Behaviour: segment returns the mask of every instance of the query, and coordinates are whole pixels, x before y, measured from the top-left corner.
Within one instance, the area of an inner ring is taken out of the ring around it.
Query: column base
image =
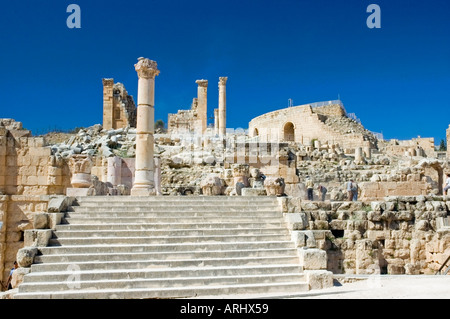
[[[154,188],[132,188],[131,191],[130,195],[133,196],[156,196],[157,194],[156,189]]]

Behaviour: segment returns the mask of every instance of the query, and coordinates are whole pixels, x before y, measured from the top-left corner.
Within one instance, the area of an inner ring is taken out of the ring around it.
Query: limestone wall
[[[302,105],[288,108],[264,114],[250,121],[249,126],[249,133],[251,137],[259,136],[260,141],[267,141],[271,142],[286,141],[291,139],[290,134],[286,132],[286,125],[293,124],[293,141],[306,145],[310,145],[312,141],[318,140],[323,144],[338,144],[344,148],[352,148],[361,147],[366,144],[366,139],[362,133],[349,131],[344,134],[325,123],[326,116],[314,112],[310,105]],[[336,106],[335,109],[340,109],[340,106]]]
[[[9,271],[13,266],[16,256],[18,250],[24,247],[24,231],[28,229],[33,229],[33,224],[35,213],[47,212],[49,196],[45,195],[4,195],[0,197],[0,223],[2,223],[0,230],[0,280],[5,281],[8,276]]]
[[[291,231],[292,237],[299,247],[317,247],[326,251],[328,256],[328,269],[336,274],[423,274],[434,274],[443,264],[450,253],[450,229],[444,220],[450,217],[450,197],[436,196],[390,196],[383,201],[373,202],[310,202],[295,198],[280,199],[282,209]]]
[[[132,127],[136,127],[137,111],[133,98],[129,96],[123,84],[121,83],[114,83],[114,79],[103,79],[103,129],[113,129],[124,128],[128,126]]]

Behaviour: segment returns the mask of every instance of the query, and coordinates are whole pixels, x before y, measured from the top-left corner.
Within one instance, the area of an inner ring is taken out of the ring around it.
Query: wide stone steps
[[[202,230],[209,229],[229,229],[232,227],[238,227],[235,229],[260,229],[263,227],[276,228],[285,227],[284,222],[259,222],[252,221],[254,222],[242,222],[238,224],[227,222],[215,223],[207,222],[209,223],[200,222],[195,224],[185,223],[150,223],[142,224],[142,222],[138,223],[119,223],[97,224],[63,224],[55,226],[57,231],[82,230],[98,231],[107,230],[166,230],[164,229],[177,230],[179,229],[184,230],[193,230],[198,229]]]
[[[114,254],[108,253],[93,253],[75,254],[48,254],[36,256],[34,261],[36,264],[45,263],[59,263],[57,262],[74,263],[94,261],[97,262],[130,260],[149,260],[154,259],[163,261],[164,260],[184,259],[207,258],[226,258],[255,257],[278,256],[287,256],[296,257],[296,250],[291,248],[279,248],[275,249],[258,249],[236,250],[227,250],[191,251],[183,251],[143,252],[138,252],[134,253],[126,252],[122,253],[116,252]]]
[[[230,278],[234,276],[261,276],[290,273],[301,274],[301,268],[294,264],[274,264],[270,265],[233,266],[203,267],[169,268],[139,269],[123,269],[101,270],[78,271],[74,264],[70,269],[63,271],[53,271],[38,273],[30,273],[24,277],[24,283],[53,282],[57,282],[66,283],[70,279],[77,276],[81,281],[104,280],[144,279],[165,278],[163,279],[189,277],[205,277],[226,276]]]
[[[298,263],[298,256],[266,256],[264,257],[244,257],[222,258],[183,259],[165,260],[133,260],[90,262],[79,262],[76,264],[77,268],[83,271],[96,269],[97,270],[128,269],[162,268],[189,267],[214,267],[222,265],[235,266],[244,266],[264,264],[265,265],[281,263],[287,264],[291,263],[294,264]],[[69,269],[74,264],[70,263],[44,263],[42,264],[33,264],[31,270],[36,272],[53,271],[63,271]]]
[[[199,236],[151,236],[141,237],[137,236],[129,237],[103,237],[81,238],[73,237],[75,238],[53,238],[49,240],[49,246],[70,245],[95,245],[102,244],[100,245],[119,244],[132,244],[140,241],[151,244],[177,243],[182,242],[196,243],[213,242],[227,242],[244,241],[248,242],[263,241],[271,241],[280,239],[280,235],[274,234],[261,235],[255,234],[250,235],[216,235],[197,237]]]
[[[144,278],[132,279],[118,279],[112,282],[109,280],[95,280],[73,281],[69,280],[61,284],[61,282],[36,282],[24,283],[21,288],[22,292],[34,292],[38,287],[41,292],[63,291],[67,289],[67,285],[81,289],[97,290],[104,289],[119,289],[124,287],[138,289],[158,288],[162,289],[171,287],[174,288],[182,288],[188,286],[226,285],[250,284],[258,279],[259,275],[244,275],[242,276],[214,276],[198,277],[154,278],[142,279]],[[288,273],[284,274],[267,274],[261,282],[263,283],[279,283],[296,281],[300,281],[304,279],[304,275],[297,273]]]
[[[296,292],[308,290],[297,253],[279,209],[277,197],[208,197],[198,196],[168,197],[95,196],[78,198],[57,227],[47,247],[40,248],[30,272],[24,279],[15,298],[179,298],[247,293]]]
[[[234,249],[239,250],[251,249],[255,250],[260,249],[281,249],[294,248],[294,244],[289,241],[273,241],[271,242],[227,242],[205,243],[185,243],[163,244],[144,244],[122,245],[118,244],[112,245],[91,245],[85,246],[77,245],[51,246],[40,248],[39,249],[43,255],[62,254],[102,253],[118,253],[127,252],[131,253],[142,252],[172,252],[195,251],[202,251],[230,250]]]
[[[61,230],[57,231],[53,238],[76,238],[121,237],[130,237],[134,236],[145,237],[165,237],[169,236],[173,237],[188,236],[186,237],[196,236],[198,237],[203,236],[226,235],[237,235],[235,236],[256,234],[261,235],[265,234],[269,235],[274,234],[280,235],[284,234],[288,237],[289,233],[286,228],[239,228],[227,228],[223,229],[181,229],[173,230],[169,229],[165,230],[98,230],[94,232],[90,230]]]
[[[63,291],[41,292],[37,293],[33,292],[16,294],[14,299],[138,299],[185,298],[201,296],[235,295],[242,294],[258,294],[279,293],[281,288],[283,292],[299,292],[308,290],[308,284],[297,281],[290,281],[292,282],[274,283],[238,284],[199,285],[195,286],[160,288],[162,287],[144,289],[123,287],[115,289],[74,289]]]

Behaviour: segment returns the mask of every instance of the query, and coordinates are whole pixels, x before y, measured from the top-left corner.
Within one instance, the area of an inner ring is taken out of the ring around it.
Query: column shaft
[[[137,123],[135,171],[135,180],[131,191],[131,195],[136,196],[142,196],[155,195],[154,170],[154,160],[153,158],[154,152],[154,82],[155,78],[159,73],[156,62],[148,59],[140,58],[138,62],[135,66],[139,78],[138,87],[138,100]]]

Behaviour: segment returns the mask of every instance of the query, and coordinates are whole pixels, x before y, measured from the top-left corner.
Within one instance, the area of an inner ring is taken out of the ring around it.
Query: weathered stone
[[[289,229],[296,230],[303,230],[307,228],[308,226],[308,219],[305,213],[283,213],[284,220],[285,220]]]
[[[26,230],[24,233],[24,243],[25,247],[46,247],[48,244],[49,240],[52,236],[52,230]]]
[[[304,273],[306,278],[307,284],[308,282],[310,290],[321,289],[329,288],[333,287],[333,274],[331,271],[323,270],[305,270]]]
[[[33,225],[34,229],[47,229],[49,226],[49,217],[47,213],[36,213],[34,216],[33,221]]]
[[[300,263],[303,267],[304,270],[316,270],[327,269],[327,255],[325,251],[319,249],[311,248],[303,248],[298,250],[300,259]]]
[[[21,283],[23,282],[24,278],[24,276],[31,272],[31,268],[17,268],[13,273],[11,283],[11,285],[13,289],[18,288]]]
[[[20,268],[21,267],[26,268],[31,266],[32,265],[34,261],[34,257],[35,257],[38,251],[37,248],[27,247],[18,250],[16,257],[16,260]]]

